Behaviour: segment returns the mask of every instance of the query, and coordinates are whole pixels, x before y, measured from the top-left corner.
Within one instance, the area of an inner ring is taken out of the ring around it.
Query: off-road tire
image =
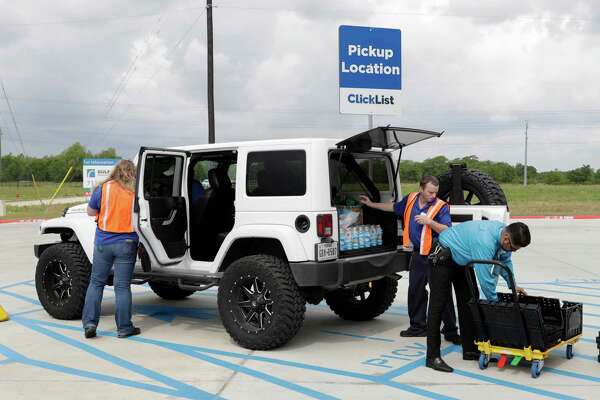
[[[188,297],[196,291],[191,290],[187,290],[179,288],[176,284],[164,282],[150,281],[149,284],[150,288],[160,297],[167,300],[181,300]]]
[[[57,244],[48,248],[41,254],[37,264],[35,277],[37,294],[40,302],[46,311],[54,318],[66,320],[80,319],[81,317],[91,273],[91,264],[79,243],[70,242]]]
[[[378,280],[371,282],[371,287],[364,292],[359,285],[352,289],[340,289],[328,293],[325,297],[327,303],[332,311],[337,315],[345,320],[358,321],[365,321],[370,320],[382,314],[392,305],[396,295],[397,289],[397,281],[389,277],[385,277]],[[355,297],[360,297],[360,292],[364,293],[369,293],[363,298],[358,299]]]
[[[489,205],[507,205],[506,197],[500,185],[489,175],[483,172],[475,170],[463,170],[461,182],[462,183],[463,193],[466,192],[465,197],[466,204]],[[448,202],[452,191],[452,173],[448,172],[438,177],[440,184],[438,197]],[[469,199],[470,194],[477,197],[480,202],[475,202],[473,198]]]
[[[255,350],[267,350],[279,347],[290,341],[297,333],[302,325],[306,309],[306,302],[292,275],[288,263],[281,259],[270,255],[251,255],[236,260],[226,270],[219,284],[218,299],[218,306],[221,319],[225,328],[234,341],[245,348]],[[262,306],[266,310],[256,310],[249,305],[243,306],[239,303],[249,304],[247,299],[242,296],[249,296],[243,287],[249,288],[260,297],[261,289],[263,294]],[[259,290],[254,290],[253,282],[263,283]],[[252,313],[258,313],[256,317],[252,320]],[[270,306],[270,315],[268,311]]]

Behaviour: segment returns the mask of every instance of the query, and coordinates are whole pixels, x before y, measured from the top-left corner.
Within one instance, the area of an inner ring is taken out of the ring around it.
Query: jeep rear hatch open
[[[347,151],[351,152],[360,153],[368,151],[373,147],[385,150],[390,149],[400,149],[406,146],[428,139],[441,136],[443,132],[437,132],[410,128],[392,127],[377,127],[353,136],[336,144],[337,148],[343,148]]]

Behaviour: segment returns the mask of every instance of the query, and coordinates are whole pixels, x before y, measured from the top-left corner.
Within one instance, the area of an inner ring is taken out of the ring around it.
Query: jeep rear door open
[[[336,144],[338,148],[351,152],[357,153],[369,151],[373,148],[379,148],[383,150],[388,150],[401,149],[409,145],[435,137],[439,137],[444,133],[410,128],[392,127],[378,127],[353,136],[342,141]]]
[[[134,226],[140,237],[140,241],[144,246],[154,257],[158,263],[164,265],[176,263],[182,260],[188,248],[188,223],[187,212],[188,208],[184,190],[185,184],[185,170],[190,153],[184,151],[160,149],[153,149],[142,147],[139,154],[136,194],[134,205]]]

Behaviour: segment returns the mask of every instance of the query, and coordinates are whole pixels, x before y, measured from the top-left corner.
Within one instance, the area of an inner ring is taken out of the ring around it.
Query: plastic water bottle
[[[358,230],[358,238],[359,248],[361,249],[365,247],[365,243],[364,232],[363,226],[362,225],[357,228]]]
[[[376,225],[376,242],[378,246],[379,246],[383,245],[382,236],[383,233],[380,225]]]
[[[356,250],[360,248],[359,245],[359,232],[357,227],[352,227],[351,230],[351,246],[352,250]]]
[[[344,229],[340,233],[339,243],[340,249],[340,251],[346,251],[347,247],[347,237]]]
[[[365,228],[366,234],[365,232],[366,242],[366,247],[371,247],[375,245],[375,244],[373,240],[372,229],[372,225],[366,225]]]
[[[369,228],[370,243],[372,247],[377,246],[377,232],[376,225],[370,225]]]

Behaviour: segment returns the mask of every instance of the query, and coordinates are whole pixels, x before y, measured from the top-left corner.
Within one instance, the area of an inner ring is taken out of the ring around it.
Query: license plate
[[[316,245],[317,261],[323,261],[330,260],[338,258],[338,249],[337,242],[329,242],[327,243],[319,243]]]

